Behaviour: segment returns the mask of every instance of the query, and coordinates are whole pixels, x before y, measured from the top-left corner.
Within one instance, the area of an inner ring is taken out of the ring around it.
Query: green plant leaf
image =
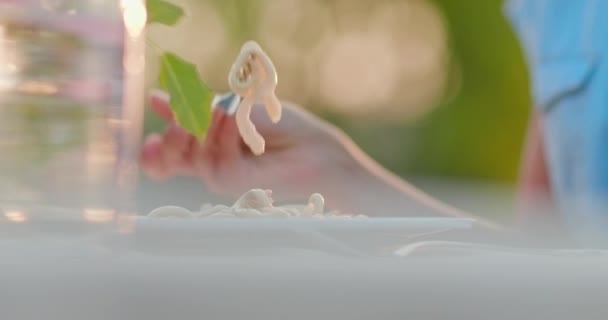
[[[199,139],[203,138],[211,122],[212,104],[214,93],[202,81],[195,65],[189,63],[173,53],[168,52],[161,55],[161,67],[159,80],[161,87],[169,93],[170,97],[170,105],[178,124],[187,131]]]
[[[164,0],[148,0],[147,4],[148,16],[148,23],[158,23],[170,26],[172,26],[176,24],[184,14],[184,10],[180,7]]]

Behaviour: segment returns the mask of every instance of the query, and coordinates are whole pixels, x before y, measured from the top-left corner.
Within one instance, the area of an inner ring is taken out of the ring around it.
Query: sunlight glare
[[[115,212],[114,210],[106,209],[87,208],[84,212],[84,219],[89,222],[94,223],[105,223],[113,221],[115,217]]]
[[[27,214],[25,212],[17,210],[9,210],[4,213],[4,217],[9,221],[15,223],[23,223],[27,222],[28,218]]]
[[[141,0],[121,0],[121,6],[123,13],[124,22],[128,33],[130,37],[135,38],[139,37],[142,33],[146,25],[147,19],[147,11],[144,2]]]

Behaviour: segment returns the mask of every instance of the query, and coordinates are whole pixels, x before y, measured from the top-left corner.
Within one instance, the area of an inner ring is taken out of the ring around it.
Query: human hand
[[[198,141],[178,126],[173,120],[173,116],[168,103],[168,96],[161,92],[156,92],[151,95],[151,104],[154,111],[169,122],[164,134],[153,134],[146,139],[141,156],[141,162],[144,172],[155,179],[166,179],[176,175],[190,175],[200,177],[210,191],[222,195],[235,196],[253,188],[272,189],[276,197],[283,200],[306,197],[315,192],[320,192],[332,198],[331,193],[338,189],[334,187],[345,180],[351,171],[358,169],[358,164],[348,150],[349,139],[336,128],[294,105],[283,103],[284,112],[281,121],[276,124],[272,123],[261,106],[255,106],[251,114],[251,119],[266,142],[266,150],[262,156],[254,156],[239,135],[234,116],[229,115],[220,108],[214,109],[212,123],[203,142]]]
[[[320,193],[327,197],[326,203],[329,208],[356,214],[400,216],[410,215],[423,216],[449,216],[470,217],[466,213],[441,202],[426,194],[389,172],[374,161],[355,145],[342,131],[294,105],[283,102],[283,115],[280,122],[273,124],[260,106],[254,107],[250,118],[266,141],[266,151],[260,156],[255,156],[244,143],[239,134],[235,118],[219,108],[214,109],[212,123],[203,142],[198,141],[175,123],[168,103],[169,99],[165,93],[156,92],[151,95],[151,104],[154,111],[168,121],[168,126],[163,134],[154,134],[146,138],[141,155],[141,163],[144,171],[151,177],[162,180],[177,175],[199,176],[210,191],[221,195],[238,196],[251,189],[269,189],[277,199],[286,200],[303,199],[314,193]]]

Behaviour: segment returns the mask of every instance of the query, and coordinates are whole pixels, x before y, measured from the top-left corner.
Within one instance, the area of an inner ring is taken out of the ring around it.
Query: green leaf
[[[166,25],[171,26],[175,25],[184,14],[184,10],[180,7],[164,0],[148,0],[147,4],[148,12],[148,23],[158,23]]]
[[[169,93],[170,97],[170,105],[178,124],[187,131],[199,139],[203,138],[211,122],[212,104],[214,93],[202,81],[195,65],[185,61],[173,53],[166,53],[161,56],[161,67],[159,80],[161,87]]]

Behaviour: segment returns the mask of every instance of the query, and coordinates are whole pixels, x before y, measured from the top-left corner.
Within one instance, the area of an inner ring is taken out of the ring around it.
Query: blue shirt
[[[546,156],[553,191],[561,207],[566,224],[574,229],[592,227],[608,238],[608,204],[608,63],[606,55],[608,51],[608,0],[511,0],[506,3],[506,13],[520,39],[529,68],[534,102],[543,119]]]

